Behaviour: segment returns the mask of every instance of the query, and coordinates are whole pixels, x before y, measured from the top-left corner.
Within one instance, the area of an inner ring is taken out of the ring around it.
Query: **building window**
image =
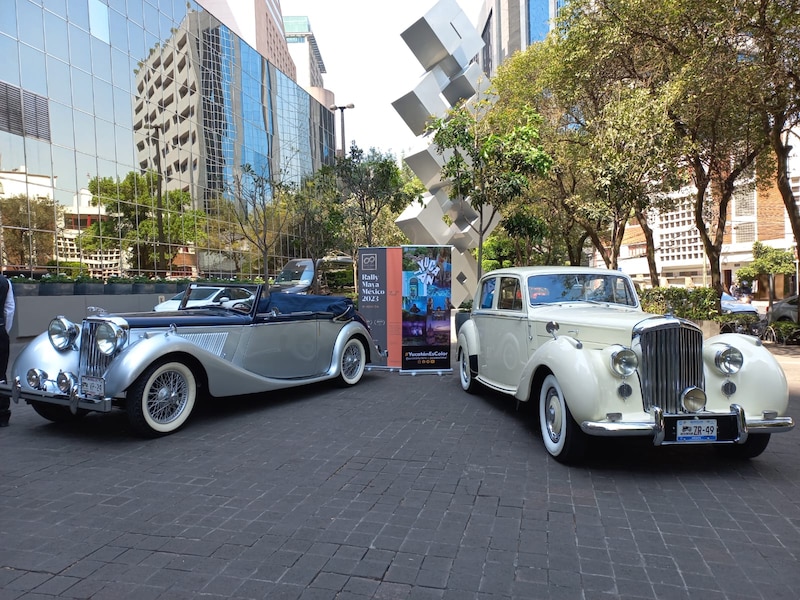
[[[733,195],[734,199],[734,209],[736,217],[743,217],[755,215],[755,187],[751,185],[747,185],[739,187],[735,190]]]
[[[12,134],[50,141],[49,107],[47,98],[0,81],[0,131],[5,131]]]

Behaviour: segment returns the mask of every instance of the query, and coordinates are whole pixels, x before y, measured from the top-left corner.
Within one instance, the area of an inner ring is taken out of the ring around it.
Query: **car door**
[[[314,316],[289,314],[266,317],[259,317],[254,325],[243,364],[244,368],[266,377],[280,379],[294,379],[312,377],[324,373],[330,364],[330,349],[321,355],[318,345],[318,321]]]
[[[511,275],[503,275],[484,282],[479,310],[473,316],[480,340],[479,361],[479,378],[489,385],[508,390],[516,389],[522,369],[527,362],[529,347],[529,337],[527,313],[527,303],[523,298],[519,277]]]

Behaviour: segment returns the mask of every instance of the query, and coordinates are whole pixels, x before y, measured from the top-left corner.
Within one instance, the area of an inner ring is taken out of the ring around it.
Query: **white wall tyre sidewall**
[[[544,380],[541,388],[539,402],[539,419],[542,439],[546,449],[551,456],[558,457],[564,449],[568,432],[568,422],[569,416],[563,393],[555,376],[550,373]],[[558,439],[554,440],[551,436],[551,432],[558,433]]]
[[[354,337],[349,339],[345,345],[339,358],[340,376],[339,378],[342,384],[349,386],[357,384],[362,377],[366,366],[366,352],[363,343],[359,339]]]
[[[189,367],[182,363],[176,362],[170,362],[159,366],[151,374],[145,383],[142,395],[136,400],[141,403],[142,415],[146,424],[155,432],[159,434],[170,433],[177,430],[184,424],[191,414],[195,404],[197,393],[197,387],[195,378]],[[187,388],[185,405],[176,418],[166,423],[157,422],[150,413],[147,404],[149,392],[156,380],[169,372],[176,372],[182,377]]]

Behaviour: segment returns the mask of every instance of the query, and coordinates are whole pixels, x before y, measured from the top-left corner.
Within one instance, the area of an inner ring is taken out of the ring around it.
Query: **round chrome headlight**
[[[79,332],[78,326],[62,316],[58,316],[49,323],[47,332],[50,341],[54,348],[60,351],[68,349],[75,341]]]
[[[73,374],[61,371],[57,376],[56,381],[57,386],[59,390],[64,394],[69,394],[72,390],[77,384],[77,380]]]
[[[635,372],[638,367],[638,358],[634,351],[629,348],[624,348],[614,352],[611,357],[611,364],[613,371],[622,377],[629,377]]]
[[[685,389],[681,397],[681,404],[684,410],[688,412],[699,412],[705,409],[706,403],[706,394],[702,389],[695,387]]]
[[[34,389],[43,389],[43,387],[48,378],[47,373],[40,369],[29,369],[26,374],[26,381],[29,386]]]
[[[742,368],[743,362],[743,355],[738,349],[731,346],[726,346],[725,348],[717,352],[715,356],[715,365],[721,373],[728,375],[735,374]]]
[[[111,356],[124,344],[125,338],[125,330],[114,323],[110,322],[104,322],[98,326],[95,332],[95,337],[97,348],[101,353],[107,356]]]

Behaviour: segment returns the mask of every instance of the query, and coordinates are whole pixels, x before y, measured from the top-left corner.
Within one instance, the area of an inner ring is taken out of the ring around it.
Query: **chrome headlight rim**
[[[724,348],[718,349],[715,354],[714,359],[715,367],[723,374],[727,376],[736,374],[740,371],[743,365],[744,361],[743,355],[739,349],[733,346],[725,345]]]
[[[610,365],[613,372],[623,378],[631,377],[637,370],[639,366],[638,355],[630,348],[626,347],[622,347],[612,352],[611,356]]]
[[[123,346],[126,338],[126,330],[115,322],[107,321],[98,325],[95,332],[95,344],[99,352],[106,356],[112,356]]]
[[[700,388],[693,386],[684,390],[681,394],[681,406],[684,411],[690,413],[697,413],[702,412],[705,410],[707,402],[707,397],[705,392]]]
[[[72,348],[79,333],[79,327],[64,316],[57,316],[50,321],[47,330],[48,338],[52,346],[59,351],[63,351]]]

